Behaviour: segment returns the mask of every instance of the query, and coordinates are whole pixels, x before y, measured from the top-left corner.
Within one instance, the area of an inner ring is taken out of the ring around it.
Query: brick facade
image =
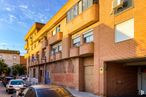
[[[29,69],[41,67],[44,73],[45,69],[42,68],[46,66],[46,70],[50,73],[51,82],[54,83],[74,88],[81,91],[88,91],[96,94],[102,96],[116,96],[117,94],[121,95],[136,94],[137,82],[137,72],[138,66],[136,67],[129,66],[124,67],[124,64],[131,62],[140,62],[145,60],[146,50],[146,21],[146,13],[144,13],[146,10],[146,0],[137,1],[139,0],[133,0],[133,6],[119,13],[115,14],[111,13],[112,11],[112,0],[101,0],[96,4],[94,4],[89,8],[80,14],[68,23],[66,20],[67,19],[66,14],[73,5],[80,0],[73,1],[75,0],[69,0],[52,19],[48,21],[48,23],[40,27],[42,24],[36,23],[33,26],[26,36],[25,38],[26,44],[26,48],[28,52],[26,56],[28,60],[28,64]],[[119,42],[115,42],[115,25],[116,25],[132,18],[134,18],[134,38]],[[63,43],[62,44],[62,49],[60,53],[51,54],[51,46],[59,42]],[[85,33],[90,30],[93,30],[93,42],[89,43],[85,43],[83,38]],[[74,48],[72,42],[72,37],[76,37],[80,35],[80,46]],[[61,33],[64,35],[54,36],[52,34],[53,30],[60,24]],[[34,64],[32,55],[37,55],[35,54],[39,53],[39,64]],[[39,41],[44,41],[43,38],[47,37],[48,44],[45,46]],[[45,61],[42,57],[42,51],[45,47],[46,52]],[[117,83],[121,84],[121,78],[125,82],[122,86],[114,85]],[[31,44],[29,41],[32,34],[32,37],[34,33],[34,37]],[[35,49],[30,49],[35,45],[33,44],[38,44]],[[134,83],[128,86],[129,82],[133,82]],[[30,75],[32,75],[32,71],[30,71]],[[111,85],[113,85],[113,89],[111,89]],[[35,29],[38,34],[35,34]],[[39,72],[37,77],[38,79]],[[44,76],[43,79],[44,82]]]

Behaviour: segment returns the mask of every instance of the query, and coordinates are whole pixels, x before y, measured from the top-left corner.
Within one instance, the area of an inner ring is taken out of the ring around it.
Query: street
[[[7,94],[5,90],[5,88],[0,81],[0,97],[11,97],[11,94]]]

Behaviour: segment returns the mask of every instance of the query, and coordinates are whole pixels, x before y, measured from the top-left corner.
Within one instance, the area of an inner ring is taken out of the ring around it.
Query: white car
[[[25,88],[25,85],[23,80],[21,79],[13,79],[15,80],[10,80],[8,84],[6,86],[6,92],[8,93],[12,93],[21,89],[21,88]]]

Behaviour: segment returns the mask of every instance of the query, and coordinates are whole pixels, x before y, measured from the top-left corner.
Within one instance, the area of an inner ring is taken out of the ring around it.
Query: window
[[[33,69],[33,77],[35,78],[36,73],[36,69]]]
[[[83,34],[84,42],[87,43],[93,42],[93,30],[91,30]]]
[[[54,45],[50,48],[52,48],[51,53],[52,56],[54,54],[62,51],[62,44],[60,43],[58,43]]]
[[[35,90],[34,90],[30,88],[29,89],[28,91],[27,89],[25,96],[23,97],[36,97],[36,95]]]
[[[126,40],[133,38],[134,38],[134,18],[131,19],[126,21],[122,23],[116,25],[115,28],[115,42],[118,42]]]
[[[75,47],[79,47],[80,45],[80,37],[77,37],[73,39],[73,46]]]
[[[81,0],[71,8],[67,13],[67,22],[68,22],[74,18],[79,14],[83,12],[85,10],[91,6],[95,3],[98,3],[98,0]]]
[[[39,61],[39,52],[37,52],[36,56],[36,60]]]
[[[46,49],[43,49],[42,52],[42,59],[45,59],[46,57]]]
[[[78,4],[79,15],[81,12],[82,14],[82,2],[81,0]]]
[[[74,16],[75,18],[78,14],[78,6],[77,3],[74,7],[73,13],[74,11]]]
[[[119,6],[116,10],[115,8],[114,13],[118,13],[132,6],[133,4],[133,0],[123,0],[122,6]],[[122,0],[116,0],[117,4],[118,3]]]
[[[52,33],[54,37],[55,34],[56,36],[56,31],[54,29]]]
[[[55,28],[56,29],[52,31],[53,36],[57,34],[57,33],[61,31],[60,29],[60,25],[59,25]]]
[[[59,24],[56,28],[56,33],[60,32],[60,26]]]
[[[67,14],[67,21],[68,23],[71,19],[70,11],[68,11]]]
[[[93,0],[83,0],[83,10],[85,10],[91,6],[92,6],[93,2]]]

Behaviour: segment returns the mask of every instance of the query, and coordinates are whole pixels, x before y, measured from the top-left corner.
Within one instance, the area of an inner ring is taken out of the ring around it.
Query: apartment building
[[[26,55],[27,59],[27,65],[29,69],[29,76],[34,77],[38,79],[40,83],[45,83],[49,82],[57,84],[62,85],[76,89],[80,91],[87,91],[95,94],[100,96],[109,97],[113,97],[122,96],[126,97],[128,95],[132,96],[146,94],[146,29],[146,0],[68,0],[66,4],[49,20],[46,24],[36,23],[32,26],[25,37],[26,44],[25,48],[27,51]]]
[[[1,49],[0,52],[0,60],[2,60],[10,67],[11,67],[16,64],[20,64],[20,52],[15,50],[7,50]]]

